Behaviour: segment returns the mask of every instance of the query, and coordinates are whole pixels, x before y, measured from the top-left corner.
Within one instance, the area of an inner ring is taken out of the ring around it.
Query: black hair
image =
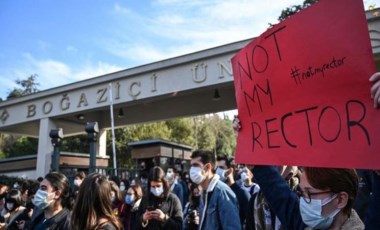
[[[113,176],[110,176],[109,180],[115,182],[116,183],[118,187],[120,187],[120,183],[121,181],[119,177],[115,175],[111,175]]]
[[[28,197],[31,197],[32,195],[36,195],[35,194],[38,190],[40,186],[38,183],[35,183],[31,184],[31,185],[28,191]]]
[[[197,150],[192,153],[191,158],[192,159],[200,157],[201,158],[200,160],[204,165],[208,163],[210,163],[212,167],[212,169],[215,169],[215,163],[216,165],[215,156],[211,151],[205,150]]]
[[[31,185],[28,181],[24,181],[21,186],[21,193],[23,194],[28,190],[29,190]]]
[[[7,195],[5,201],[7,202],[14,203],[14,208],[16,208],[22,205],[23,201],[22,199],[22,195],[20,191],[17,189],[12,189]]]
[[[61,192],[60,201],[61,204],[63,208],[66,208],[71,209],[70,195],[71,193],[70,184],[67,178],[64,174],[56,172],[49,172],[45,177],[45,179],[49,181],[53,189],[53,191],[59,190]]]
[[[84,171],[78,171],[75,176],[76,177],[80,178],[78,179],[85,180],[83,179],[87,176],[86,175]]]
[[[150,186],[150,182],[154,181],[158,182],[162,182],[163,184],[164,193],[164,197],[167,197],[170,191],[170,188],[169,183],[166,178],[164,170],[160,167],[158,166],[154,166],[156,167],[151,168],[148,178],[148,189],[151,185]]]
[[[217,161],[221,161],[224,160],[226,164],[226,167],[229,168],[231,167],[231,162],[229,158],[228,159],[227,155],[218,155],[217,157]]]
[[[178,171],[174,166],[170,166],[166,169],[172,169],[173,171],[173,173],[177,174],[178,172]]]

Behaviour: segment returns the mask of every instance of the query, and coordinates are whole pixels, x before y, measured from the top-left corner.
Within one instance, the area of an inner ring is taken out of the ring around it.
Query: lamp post
[[[98,123],[96,122],[90,122],[85,125],[85,130],[87,133],[87,139],[89,143],[90,147],[90,159],[89,172],[91,173],[95,172],[96,166],[96,147],[97,137],[99,132]]]
[[[60,153],[61,140],[63,139],[63,132],[62,128],[58,128],[60,129],[52,129],[49,134],[50,138],[51,138],[51,142],[54,148],[53,154],[52,165],[52,169],[57,172],[59,171]]]

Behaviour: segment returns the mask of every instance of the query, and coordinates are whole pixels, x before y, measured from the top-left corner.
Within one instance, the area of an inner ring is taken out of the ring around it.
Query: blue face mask
[[[225,170],[221,168],[218,167],[216,171],[216,174],[219,175],[220,179],[220,180],[224,182],[226,179],[225,174]]]
[[[325,217],[322,216],[322,207],[327,204],[329,203],[337,197],[336,193],[335,195],[330,198],[328,198],[324,200],[315,199],[311,199],[311,203],[307,203],[302,197],[300,200],[300,210],[302,219],[305,224],[314,229],[327,229],[332,223],[336,214],[339,213],[340,209],[338,209],[331,213],[329,216]]]
[[[53,199],[52,199],[48,201],[48,199],[49,193],[40,189],[36,192],[34,199],[33,204],[37,207],[43,210],[50,206],[54,201]]]
[[[126,203],[130,205],[131,203],[132,205],[133,199],[132,201],[132,196],[130,195],[126,195],[125,200]]]
[[[158,197],[162,195],[160,194],[162,194],[164,190],[163,191],[163,186],[155,188],[153,188],[151,186],[150,191],[154,196]]]

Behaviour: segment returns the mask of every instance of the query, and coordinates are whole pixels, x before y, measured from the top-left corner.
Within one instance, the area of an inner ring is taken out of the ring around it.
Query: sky
[[[11,90],[17,86],[14,82],[18,79],[25,79],[33,74],[37,74],[38,89],[43,90],[83,80],[129,68],[242,40],[258,36],[266,30],[270,23],[275,24],[282,9],[297,4],[301,4],[304,0],[157,0],[42,0],[0,0],[0,26],[1,30],[0,43],[0,97],[5,99]],[[378,2],[364,0],[365,8]]]

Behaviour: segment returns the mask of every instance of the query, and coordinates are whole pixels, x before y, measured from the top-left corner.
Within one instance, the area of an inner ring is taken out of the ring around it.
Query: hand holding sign
[[[368,77],[375,72],[374,62],[362,0],[326,0],[317,3],[268,30],[240,51],[232,60],[237,104],[242,127],[238,136],[236,158],[237,163],[313,166],[326,167],[380,168],[380,159],[377,155],[380,148],[380,143],[374,139],[380,135],[380,111],[371,109],[373,103],[368,95],[369,84]],[[372,95],[377,104],[380,97],[380,83],[374,83]],[[375,74],[370,81],[376,81],[380,76]],[[345,11],[341,10],[341,5],[345,5]]]
[[[369,81],[375,84],[371,87],[371,98],[373,99],[374,103],[374,108],[378,108],[380,104],[380,72],[378,72],[374,74],[370,77]]]

